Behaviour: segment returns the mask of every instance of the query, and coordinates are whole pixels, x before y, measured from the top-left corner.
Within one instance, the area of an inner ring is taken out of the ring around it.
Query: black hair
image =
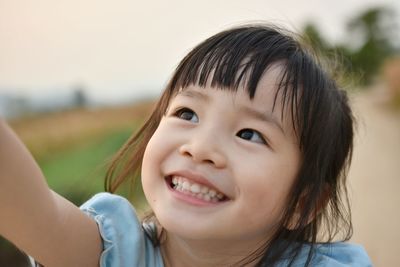
[[[275,26],[267,25],[246,25],[224,31],[213,36],[198,45],[181,61],[157,104],[150,118],[138,133],[129,140],[110,169],[106,181],[108,191],[114,191],[129,174],[138,172],[141,163],[131,163],[143,158],[144,149],[168,107],[170,101],[178,92],[193,84],[204,87],[211,80],[211,87],[236,91],[242,84],[247,91],[250,98],[254,98],[257,86],[264,73],[275,64],[281,64],[283,71],[276,91],[274,105],[281,94],[282,114],[289,112],[301,154],[301,167],[287,199],[287,204],[279,226],[270,240],[242,262],[258,262],[258,266],[272,266],[284,258],[290,258],[289,265],[293,264],[303,247],[307,245],[309,249],[307,265],[311,264],[315,245],[319,242],[329,242],[341,232],[343,241],[349,239],[352,234],[352,225],[346,187],[346,175],[351,159],[353,144],[353,118],[346,92],[339,88],[332,76],[308,48],[292,34]],[[132,153],[131,157],[123,163],[125,167],[116,175],[117,166],[123,157]]]

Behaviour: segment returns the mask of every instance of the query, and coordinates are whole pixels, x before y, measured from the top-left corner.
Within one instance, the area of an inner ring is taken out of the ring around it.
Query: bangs
[[[257,86],[263,75],[275,64],[279,64],[283,70],[277,85],[277,89],[274,98],[274,109],[279,92],[281,94],[282,108],[281,118],[287,108],[292,119],[293,128],[296,133],[300,124],[298,120],[298,88],[302,88],[299,70],[302,63],[298,61],[298,44],[294,39],[277,27],[258,27],[246,26],[240,28],[232,29],[213,36],[196,47],[182,60],[170,82],[171,95],[191,85],[197,85],[204,88],[209,82],[215,88],[236,92],[239,87],[244,88],[252,100],[255,95]]]
[[[207,82],[211,81],[211,86],[236,91],[241,84],[246,89],[251,99],[254,97],[258,83],[262,76],[274,63],[287,61],[288,48],[295,49],[295,45],[289,45],[293,41],[280,33],[276,30],[267,32],[263,29],[249,27],[247,31],[243,31],[243,28],[235,29],[218,34],[206,40],[198,46],[185,57],[179,65],[171,82],[171,88],[185,88],[191,85],[198,85],[205,88]],[[288,78],[287,76],[281,83]]]
[[[254,98],[258,84],[264,74],[274,65],[279,64],[282,68],[281,76],[278,80],[272,109],[274,109],[279,95],[281,107],[281,119],[286,115],[290,118],[293,130],[299,142],[301,151],[308,136],[312,135],[315,130],[314,122],[320,118],[321,114],[329,115],[334,109],[330,103],[332,95],[332,88],[336,88],[335,84],[321,67],[311,51],[306,50],[294,37],[291,33],[274,26],[267,26],[257,25],[255,26],[245,26],[225,31],[210,37],[193,49],[180,63],[171,79],[166,91],[164,112],[171,97],[191,85],[206,87],[208,82],[214,88],[236,92],[239,87],[247,91],[250,99]]]

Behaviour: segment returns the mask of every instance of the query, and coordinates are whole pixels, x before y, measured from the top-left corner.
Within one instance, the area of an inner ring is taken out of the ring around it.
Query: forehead
[[[279,63],[274,63],[269,66],[268,67],[257,81],[257,86],[253,92],[249,87],[250,72],[244,74],[244,78],[237,78],[243,73],[237,72],[235,80],[241,81],[237,86],[227,86],[223,85],[221,81],[215,81],[214,71],[211,72],[206,81],[203,83],[198,80],[187,85],[172,90],[176,92],[172,95],[176,95],[188,89],[199,88],[213,88],[213,89],[233,92],[233,95],[242,97],[250,99],[251,101],[264,103],[268,100],[272,100],[280,98],[278,90],[279,87],[282,82],[282,76],[285,70],[285,66],[283,62],[277,62]]]
[[[281,82],[284,68],[281,64],[274,64],[269,67],[264,73],[261,78],[258,82],[254,97],[250,100],[255,104],[266,105],[281,110],[281,101],[282,97],[279,91],[279,87],[281,86]],[[244,92],[247,90],[242,86],[239,91]],[[247,94],[249,98],[251,97]]]

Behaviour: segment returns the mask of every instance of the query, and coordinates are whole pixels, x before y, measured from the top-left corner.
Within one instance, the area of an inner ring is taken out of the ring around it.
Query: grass
[[[142,103],[136,106],[97,110],[75,110],[53,114],[49,114],[33,118],[27,118],[9,123],[27,146],[37,161],[45,176],[49,187],[65,197],[78,206],[87,200],[93,195],[98,192],[104,191],[104,179],[108,161],[127,140],[134,130],[140,125],[151,109],[154,103]],[[0,237],[0,266],[26,266],[24,257],[15,247]],[[139,183],[134,189],[132,196],[128,196],[130,188],[123,188],[117,193],[127,197],[141,210],[146,203]]]
[[[77,205],[81,205],[83,201],[88,199],[91,195],[104,190],[104,178],[108,162],[110,158],[123,144],[129,137],[131,133],[132,129],[125,129],[105,134],[104,136],[95,138],[71,149],[66,150],[50,158],[48,157],[39,163],[46,178],[50,188],[72,201]]]
[[[41,168],[47,180],[49,187],[79,206],[84,201],[97,192],[104,191],[104,179],[108,161],[125,142],[134,130],[140,125],[150,112],[154,103],[150,101],[129,106],[125,106],[92,110],[88,109],[77,109],[25,118],[10,122],[10,124],[31,152]],[[138,198],[129,198],[133,200],[143,200],[140,190],[135,189],[134,193],[139,194]],[[129,187],[117,192],[128,197]]]
[[[45,159],[38,162],[47,180],[49,187],[55,191],[68,199],[78,206],[87,200],[96,193],[104,190],[104,177],[108,160],[125,142],[131,134],[132,129],[127,129],[113,131],[86,141],[84,144],[74,146],[58,153],[51,157],[45,157]],[[0,237],[0,266],[26,266],[25,256],[11,244]],[[139,208],[144,206],[144,197],[140,187],[136,187],[135,194],[131,199]],[[126,188],[119,193],[128,197],[128,190]]]

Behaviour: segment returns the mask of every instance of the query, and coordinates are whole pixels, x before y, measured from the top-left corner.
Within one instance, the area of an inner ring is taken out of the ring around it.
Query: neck
[[[196,266],[200,267],[213,266],[241,266],[250,267],[255,266],[259,258],[255,256],[255,253],[260,246],[260,244],[256,245],[247,243],[244,241],[239,241],[235,242],[231,241],[222,241],[210,240],[204,241],[183,239],[171,233],[166,233],[166,240],[161,245],[161,249],[165,267],[177,267]]]

